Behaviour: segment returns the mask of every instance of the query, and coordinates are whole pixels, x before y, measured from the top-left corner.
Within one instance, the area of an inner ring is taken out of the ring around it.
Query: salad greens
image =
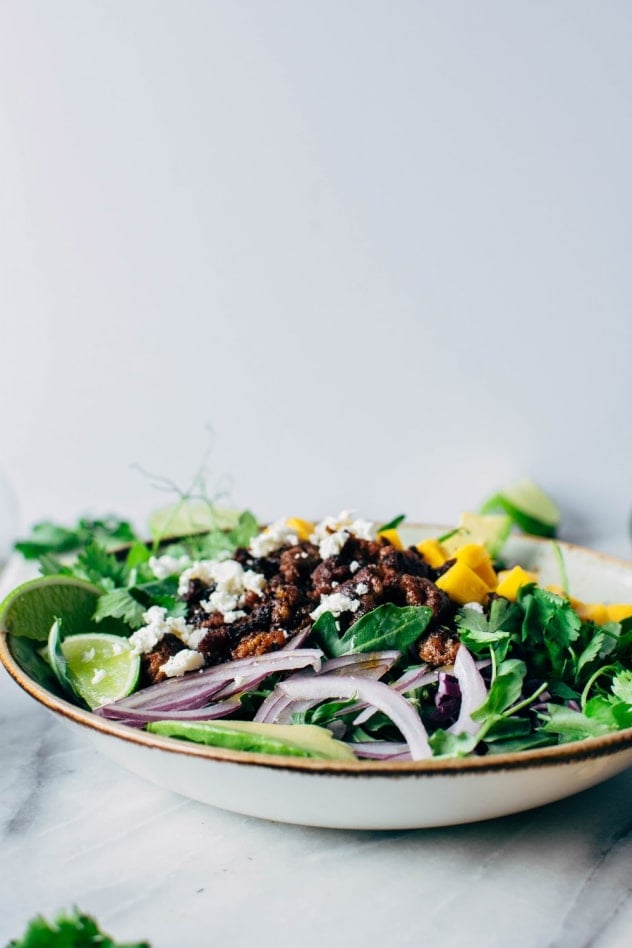
[[[400,755],[404,731],[422,755],[455,756],[512,752],[598,736],[632,726],[632,616],[600,623],[581,617],[570,595],[562,551],[555,546],[564,588],[559,594],[529,581],[508,598],[491,591],[483,604],[454,600],[440,624],[430,606],[384,602],[341,626],[340,615],[333,607],[319,613],[295,649],[229,661],[179,679],[174,678],[97,710],[104,716],[160,733],[216,744],[237,740],[225,723],[209,719],[228,715],[228,725],[258,723],[237,736],[242,747],[271,753],[280,742],[260,727],[305,725],[328,730],[316,757],[331,749],[330,730],[359,756],[382,753],[381,760]],[[155,607],[167,622],[186,628],[191,606],[178,592],[183,565],[205,560],[221,564],[261,535],[255,516],[246,510],[228,527],[144,542],[126,521],[109,518],[82,521],[73,529],[47,522],[36,525],[32,537],[15,545],[27,558],[39,560],[42,573],[52,581],[68,578],[93,585],[96,597],[93,622],[116,622],[128,637],[145,628]],[[56,614],[47,656],[17,645],[14,652],[22,664],[49,684],[52,671],[67,691],[69,675],[62,648],[66,617]],[[454,640],[464,659],[430,667],[420,661],[419,644],[429,629],[444,639]],[[345,600],[351,586],[338,593],[336,581],[321,601]],[[431,572],[439,585],[453,558]],[[375,531],[395,531],[404,518],[398,516]],[[163,573],[155,571],[157,557],[174,564]],[[458,528],[435,542],[454,541],[465,528]],[[284,744],[285,753],[310,753],[306,749]],[[531,515],[536,496],[530,487]]]

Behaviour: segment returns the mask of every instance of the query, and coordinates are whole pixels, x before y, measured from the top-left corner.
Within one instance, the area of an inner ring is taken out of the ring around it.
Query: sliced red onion
[[[223,717],[239,709],[242,703],[238,700],[230,700],[208,705],[203,708],[184,710],[128,710],[111,705],[96,709],[95,713],[105,718],[134,727],[141,727],[150,722],[164,719],[165,714],[169,714],[169,719],[183,721],[210,720]]]
[[[295,635],[288,639],[281,649],[283,651],[290,650],[294,650],[301,647],[308,638],[312,630],[311,626],[310,626],[296,633]]]
[[[407,744],[384,741],[371,741],[369,742],[346,742],[353,750],[357,757],[376,760],[411,760],[411,756]]]
[[[251,658],[235,660],[178,678],[169,679],[139,691],[106,707],[112,707],[139,710],[143,709],[168,711],[200,708],[213,697],[217,697],[229,682],[233,682],[243,692],[245,684],[255,678],[260,681],[271,674],[303,668],[310,666],[316,670],[320,669],[323,653],[318,649],[298,649],[290,651],[278,651]]]
[[[413,760],[429,759],[432,755],[425,729],[418,715],[408,701],[383,682],[349,677],[326,675],[293,677],[278,684],[278,688],[290,697],[299,700],[351,699],[356,697],[386,714],[400,731],[406,742]]]
[[[447,731],[457,734],[461,733],[474,734],[479,730],[480,725],[472,720],[471,715],[487,698],[487,688],[478,668],[471,654],[464,646],[460,645],[455,659],[453,674],[457,678],[461,693],[461,706],[457,720]]]
[[[351,675],[379,679],[401,658],[401,652],[394,650],[385,650],[376,652],[350,654],[324,661],[319,674],[327,674],[331,673]]]
[[[439,673],[438,669],[428,670],[428,665],[421,665],[405,671],[401,677],[392,683],[391,687],[403,694],[421,687],[436,681]]]
[[[385,650],[380,652],[350,654],[324,662],[318,674],[345,675],[349,677],[357,677],[378,679],[388,671],[402,655],[397,650]],[[289,698],[281,692],[278,687],[266,698],[257,711],[254,720],[261,723],[290,724],[293,714],[305,711],[319,703],[318,700],[298,701]],[[304,672],[291,678],[305,677]],[[346,708],[342,713],[348,713]]]

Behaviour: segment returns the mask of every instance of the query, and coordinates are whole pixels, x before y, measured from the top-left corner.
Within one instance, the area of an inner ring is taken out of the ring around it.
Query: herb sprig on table
[[[71,913],[60,913],[53,922],[48,922],[43,916],[38,916],[30,921],[26,931],[20,939],[10,941],[7,948],[151,948],[147,941],[128,943],[115,942],[109,935],[102,932],[94,918],[75,908]]]

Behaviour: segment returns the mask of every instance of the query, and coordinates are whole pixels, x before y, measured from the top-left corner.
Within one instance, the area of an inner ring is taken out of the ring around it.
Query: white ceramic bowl
[[[91,739],[99,750],[133,772],[185,796],[229,810],[278,821],[336,828],[397,829],[458,824],[506,815],[555,801],[593,786],[632,765],[632,728],[594,739],[519,753],[475,758],[413,762],[333,762],[253,754],[203,746],[148,734],[104,719],[76,707],[46,691],[26,674],[11,654],[4,632],[0,634],[0,659],[12,677],[32,697],[75,730]],[[632,602],[632,564],[568,544],[561,543],[572,593],[585,601]],[[551,542],[518,536],[509,538],[503,557],[539,571],[542,583],[560,582],[558,564]],[[441,527],[409,527],[402,530],[405,543],[438,533]]]

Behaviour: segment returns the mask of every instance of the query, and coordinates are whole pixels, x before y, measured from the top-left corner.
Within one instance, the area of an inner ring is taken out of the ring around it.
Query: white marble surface
[[[95,915],[107,931],[120,939],[147,938],[154,948],[196,948],[213,944],[294,946],[363,945],[515,946],[519,948],[624,948],[632,943],[632,903],[629,868],[632,857],[632,770],[578,796],[544,808],[495,821],[451,828],[390,833],[330,831],[264,822],[202,806],[141,781],[98,754],[28,698],[3,674],[0,680],[0,876],[3,881],[0,917],[0,944],[23,932],[27,919],[39,912],[50,915],[74,904]],[[611,538],[599,545],[626,554],[627,540]]]

